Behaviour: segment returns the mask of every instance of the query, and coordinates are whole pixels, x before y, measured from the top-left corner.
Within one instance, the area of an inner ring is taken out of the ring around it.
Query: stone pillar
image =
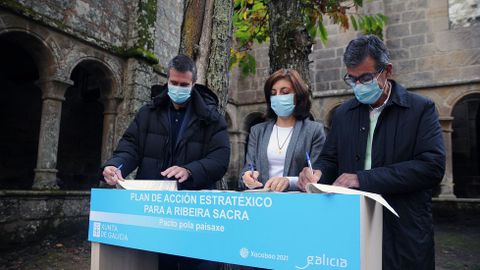
[[[104,110],[103,131],[102,138],[101,161],[102,164],[111,157],[113,151],[115,147],[115,122],[117,114],[117,107],[121,100],[118,98],[107,97],[109,98],[104,99]]]
[[[59,171],[56,169],[57,161],[57,155],[59,135],[61,116],[62,103],[65,99],[64,96],[67,88],[73,85],[73,81],[67,80],[55,79],[39,81],[38,84],[42,90],[42,111],[38,150],[37,163],[34,180],[33,189],[54,189],[58,188],[56,181],[56,173]]]
[[[453,191],[454,184],[453,181],[452,158],[452,138],[451,140],[453,129],[452,130],[453,117],[440,117],[440,123],[442,128],[446,154],[446,169],[444,177],[440,185],[440,189],[439,198],[456,198]]]
[[[231,149],[230,154],[230,161],[226,176],[228,183],[228,187],[231,188],[235,189],[238,171],[238,163],[237,161],[239,156],[237,143],[238,137],[238,132],[231,130],[228,131],[229,135],[230,145]]]
[[[235,162],[236,166],[236,174],[235,176],[237,181],[240,181],[239,176],[240,172],[244,165],[246,156],[246,143],[249,133],[244,131],[238,131],[236,134],[236,142],[235,140],[236,154],[235,152],[236,158]]]

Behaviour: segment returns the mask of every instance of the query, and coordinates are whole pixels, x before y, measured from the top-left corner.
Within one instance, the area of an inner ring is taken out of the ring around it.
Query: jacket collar
[[[392,86],[390,99],[387,102],[386,106],[390,106],[393,104],[395,104],[402,107],[409,108],[411,106],[407,90],[402,86],[399,84],[394,80],[389,80]],[[350,110],[365,104],[360,103],[356,98],[353,98],[349,107]]]
[[[218,120],[219,114],[215,112],[217,111],[218,99],[214,93],[209,89],[202,85],[195,84],[192,90],[190,99],[188,102],[187,106],[191,106],[196,117],[202,120],[208,121],[214,121]],[[153,98],[153,108],[167,108],[171,105],[171,101],[167,93],[168,91],[168,83],[162,86],[158,85],[153,86],[159,94]]]

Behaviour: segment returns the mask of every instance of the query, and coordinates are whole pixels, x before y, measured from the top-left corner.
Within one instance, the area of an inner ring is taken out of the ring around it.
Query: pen
[[[309,167],[312,174],[313,176],[314,174],[310,158],[308,152],[306,152],[306,157],[307,163]]]
[[[249,168],[251,172],[252,178],[253,178],[254,171],[254,167],[252,163],[249,163]]]
[[[249,170],[250,168],[252,178],[254,178],[254,169],[255,171],[253,164],[251,163],[249,163]],[[255,181],[259,181],[260,180],[254,179]]]
[[[119,170],[121,174],[121,169],[123,166],[123,164],[120,164],[117,169],[118,172]],[[117,175],[116,175],[119,180],[120,180],[120,177],[119,179]]]
[[[249,170],[250,168],[252,178],[254,178],[254,167],[252,163],[247,164],[249,165]],[[257,179],[253,179],[256,181],[261,182]],[[255,189],[259,188],[261,187],[257,187]]]

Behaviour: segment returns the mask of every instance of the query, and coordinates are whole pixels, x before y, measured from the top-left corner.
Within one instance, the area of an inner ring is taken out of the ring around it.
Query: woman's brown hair
[[[267,105],[267,110],[266,114],[267,118],[273,119],[277,119],[277,116],[271,107],[271,91],[274,84],[278,81],[284,79],[288,81],[292,84],[295,97],[295,107],[293,115],[297,120],[304,120],[310,116],[311,103],[310,96],[310,92],[308,91],[308,87],[297,71],[293,69],[280,69],[273,73],[266,81],[264,87],[264,92],[265,98]]]

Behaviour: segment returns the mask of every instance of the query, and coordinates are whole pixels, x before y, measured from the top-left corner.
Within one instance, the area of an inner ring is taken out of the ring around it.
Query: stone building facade
[[[37,239],[43,234],[67,230],[74,231],[88,222],[89,191],[84,191],[99,184],[100,164],[110,156],[120,137],[138,109],[150,99],[150,85],[166,81],[165,67],[170,59],[178,53],[184,4],[181,0],[164,1],[150,0],[108,0],[104,1],[84,0],[67,1],[63,0],[40,1],[36,0],[0,0],[0,204],[0,248]]]
[[[445,0],[374,0],[365,2],[362,12],[369,14],[382,13],[388,17],[388,22],[384,32],[384,39],[390,52],[394,70],[394,78],[405,86],[411,91],[428,97],[435,102],[440,119],[447,151],[447,167],[446,174],[437,192],[440,197],[480,197],[480,31],[478,14],[480,6],[477,1]],[[329,36],[328,46],[323,46],[319,41],[315,44],[310,59],[312,90],[314,99],[312,112],[316,120],[323,122],[328,130],[333,112],[342,102],[353,97],[352,92],[342,80],[346,71],[342,61],[344,49],[348,42],[360,34],[352,30],[344,31],[335,25],[327,25]],[[244,161],[244,151],[250,127],[261,120],[265,110],[263,92],[263,84],[269,73],[268,47],[260,46],[254,52],[257,62],[257,71],[254,77],[243,77],[236,72],[232,75],[231,90],[231,101],[227,110],[233,151],[230,174],[238,178],[238,172]]]
[[[0,138],[0,147],[3,152],[0,158],[0,188],[28,189],[32,187],[38,189],[56,187],[57,183],[64,189],[88,189],[97,182],[99,165],[110,156],[118,140],[138,108],[150,99],[150,85],[165,81],[165,67],[169,59],[178,53],[183,12],[183,1],[165,1],[147,0],[129,1],[123,0],[99,1],[82,0],[74,1],[18,1],[2,0],[0,4],[0,42],[2,47],[1,84],[5,87],[2,96],[2,134]]]
[[[70,222],[85,222],[88,218],[88,192],[81,191],[97,185],[100,164],[110,156],[117,142],[138,109],[150,99],[150,85],[165,82],[166,63],[178,52],[184,3],[180,0],[107,0],[103,1],[83,0],[51,0],[47,1],[27,0],[0,0],[0,172],[0,208],[1,246],[36,238],[39,232],[47,232],[50,227],[72,228]],[[389,19],[384,36],[390,50],[396,79],[414,92],[427,96],[435,101],[442,125],[447,153],[447,172],[437,194],[444,197],[478,197],[480,193],[480,31],[477,0],[365,0],[364,13],[384,13]],[[243,166],[247,138],[251,126],[264,120],[265,107],[263,93],[263,84],[269,73],[268,47],[260,46],[255,49],[257,64],[256,77],[243,77],[235,71],[230,74],[229,102],[226,111],[232,150],[230,166],[226,177],[231,189],[236,186],[239,170]],[[346,43],[359,34],[351,30],[344,32],[334,25],[328,25],[329,43],[326,47],[317,42],[311,55],[311,69],[312,89],[314,99],[312,112],[316,120],[323,122],[328,130],[332,114],[337,106],[353,96],[342,80],[345,70],[341,59]],[[54,189],[59,187],[65,191],[28,191],[32,189]]]

